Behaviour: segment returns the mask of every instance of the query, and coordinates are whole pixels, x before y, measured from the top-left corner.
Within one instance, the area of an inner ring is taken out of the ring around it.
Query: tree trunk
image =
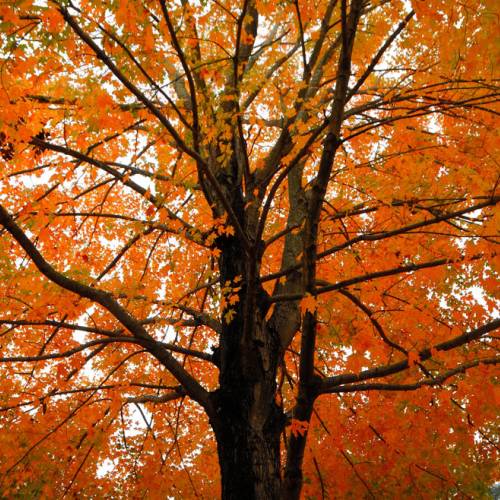
[[[274,427],[259,428],[244,419],[234,415],[228,418],[224,416],[219,425],[214,426],[217,441],[219,461],[221,470],[222,500],[244,500],[279,500],[281,488],[280,467],[280,412],[270,404],[271,410],[274,414]],[[237,401],[232,410],[239,406]],[[221,411],[227,411],[227,407]]]
[[[216,437],[221,471],[223,499],[254,499],[271,500],[280,498],[281,479],[280,474],[280,437],[285,421],[283,410],[275,403],[276,383],[276,371],[280,347],[278,339],[268,332],[262,332],[259,322],[261,315],[258,307],[253,314],[254,321],[252,335],[247,339],[243,338],[238,320],[240,315],[231,323],[232,327],[221,343],[220,388],[212,394],[214,413],[211,423]],[[246,355],[236,355],[238,350],[244,350]]]
[[[248,499],[271,500],[280,498],[280,436],[285,421],[282,409],[275,403],[277,366],[282,348],[277,334],[266,326],[265,316],[269,308],[268,296],[256,279],[256,269],[251,268],[252,263],[241,258],[244,251],[236,237],[224,236],[217,241],[222,253],[219,262],[221,274],[221,286],[231,286],[235,289],[234,282],[242,286],[238,292],[239,300],[236,304],[228,305],[223,317],[227,311],[232,310],[229,322],[224,320],[217,354],[219,369],[219,389],[212,393],[213,414],[210,418],[217,442],[221,474],[223,499]]]

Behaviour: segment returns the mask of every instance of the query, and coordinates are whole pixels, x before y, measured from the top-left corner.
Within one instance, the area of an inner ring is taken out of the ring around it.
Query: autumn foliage
[[[105,0],[14,0],[0,3],[0,498],[285,498],[485,498],[498,476],[497,375],[499,327],[496,262],[499,241],[498,62],[499,9],[495,0]]]

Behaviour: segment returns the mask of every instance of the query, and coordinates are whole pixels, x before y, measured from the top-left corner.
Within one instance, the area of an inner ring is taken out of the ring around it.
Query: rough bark
[[[238,238],[223,236],[217,244],[221,250],[220,267],[222,283],[233,282],[239,276],[243,276],[239,302],[233,307],[235,314],[231,321],[224,323],[217,354],[220,372],[218,390],[211,394],[214,411],[211,422],[216,437],[221,470],[223,499],[278,499],[280,494],[280,434],[284,424],[284,414],[275,401],[277,368],[281,350],[279,337],[265,326],[265,315],[269,307],[266,293],[256,281],[252,282],[250,277],[255,276],[254,259],[241,259],[244,251]]]
[[[251,383],[241,384],[237,381],[229,387],[220,388],[214,396],[214,403],[220,416],[213,426],[217,442],[219,461],[221,469],[222,500],[237,499],[280,499],[281,480],[280,475],[280,432],[283,422],[282,413],[273,400],[266,406],[258,402],[261,398],[252,395],[261,392],[266,383]]]

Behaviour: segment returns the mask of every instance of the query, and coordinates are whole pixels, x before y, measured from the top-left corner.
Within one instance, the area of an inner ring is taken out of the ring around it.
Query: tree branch
[[[440,385],[448,379],[456,375],[464,373],[471,368],[476,367],[482,364],[487,365],[493,365],[500,364],[500,357],[494,357],[492,358],[484,358],[462,364],[454,368],[436,376],[418,381],[412,384],[369,383],[367,384],[350,384],[343,386],[332,388],[321,392],[321,394],[346,393],[362,391],[370,391],[374,390],[381,391],[412,391],[426,386],[430,387]]]
[[[398,344],[392,341],[388,338],[379,322],[373,316],[373,312],[358,298],[345,289],[342,289],[338,292],[343,295],[356,305],[360,309],[367,315],[370,321],[379,334],[382,339],[386,344],[395,349],[401,352],[406,355],[409,352]]]
[[[354,373],[338,375],[326,378],[320,381],[318,387],[318,394],[331,392],[335,388],[349,384],[377,378],[381,378],[398,373],[407,369],[410,367],[408,359],[388,365],[383,365],[372,369],[364,370],[357,374]],[[431,358],[433,351],[445,352],[479,339],[489,332],[500,328],[500,319],[496,319],[482,326],[434,346],[432,350],[428,348],[423,350],[418,353],[419,360],[424,361]]]
[[[484,257],[484,254],[477,254],[467,258],[463,257],[456,259],[448,259],[444,258],[417,264],[413,264],[403,265],[396,268],[392,268],[387,270],[370,273],[332,284],[326,285],[316,289],[316,293],[320,294],[339,290],[352,285],[365,282],[384,277],[413,272],[423,269],[458,263],[462,262],[466,260],[473,261]],[[291,294],[276,295],[270,298],[270,302],[276,302],[294,300],[299,300],[303,298],[305,294],[299,293]],[[270,277],[265,277],[262,281],[267,281]]]
[[[129,80],[110,58],[79,25],[69,11],[55,0],[50,0],[57,5],[58,9],[65,20],[81,40],[90,47],[95,54],[108,68],[113,74],[139,101],[143,103],[168,131],[175,141],[180,149],[201,164],[205,164],[203,158],[194,150],[189,147],[184,141],[171,123],[155,105],[152,101],[148,99],[140,89]]]
[[[125,402],[128,404],[137,404],[152,403],[156,404],[163,403],[178,399],[186,396],[186,393],[183,388],[180,386],[173,391],[165,394],[159,395],[144,395],[135,397],[131,397],[127,398]]]
[[[165,348],[158,346],[154,340],[148,333],[140,322],[118,303],[109,292],[99,290],[67,277],[56,270],[47,262],[6,210],[0,204],[0,222],[25,251],[42,274],[51,281],[65,289],[99,304],[107,310],[127,329],[138,339],[148,343],[148,351],[162,363],[185,388],[189,396],[205,408],[211,414],[211,403],[208,396],[208,392],[197,382]]]

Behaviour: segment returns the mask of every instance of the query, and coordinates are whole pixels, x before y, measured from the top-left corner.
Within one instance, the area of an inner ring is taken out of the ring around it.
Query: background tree
[[[498,446],[493,395],[500,323],[495,295],[495,254],[498,241],[498,78],[493,72],[498,59],[498,4],[492,0],[372,0],[198,0],[47,1],[19,0],[1,3],[0,186],[1,490],[3,497],[151,497],[298,498],[301,493],[312,498],[397,498],[482,497],[492,483]]]

